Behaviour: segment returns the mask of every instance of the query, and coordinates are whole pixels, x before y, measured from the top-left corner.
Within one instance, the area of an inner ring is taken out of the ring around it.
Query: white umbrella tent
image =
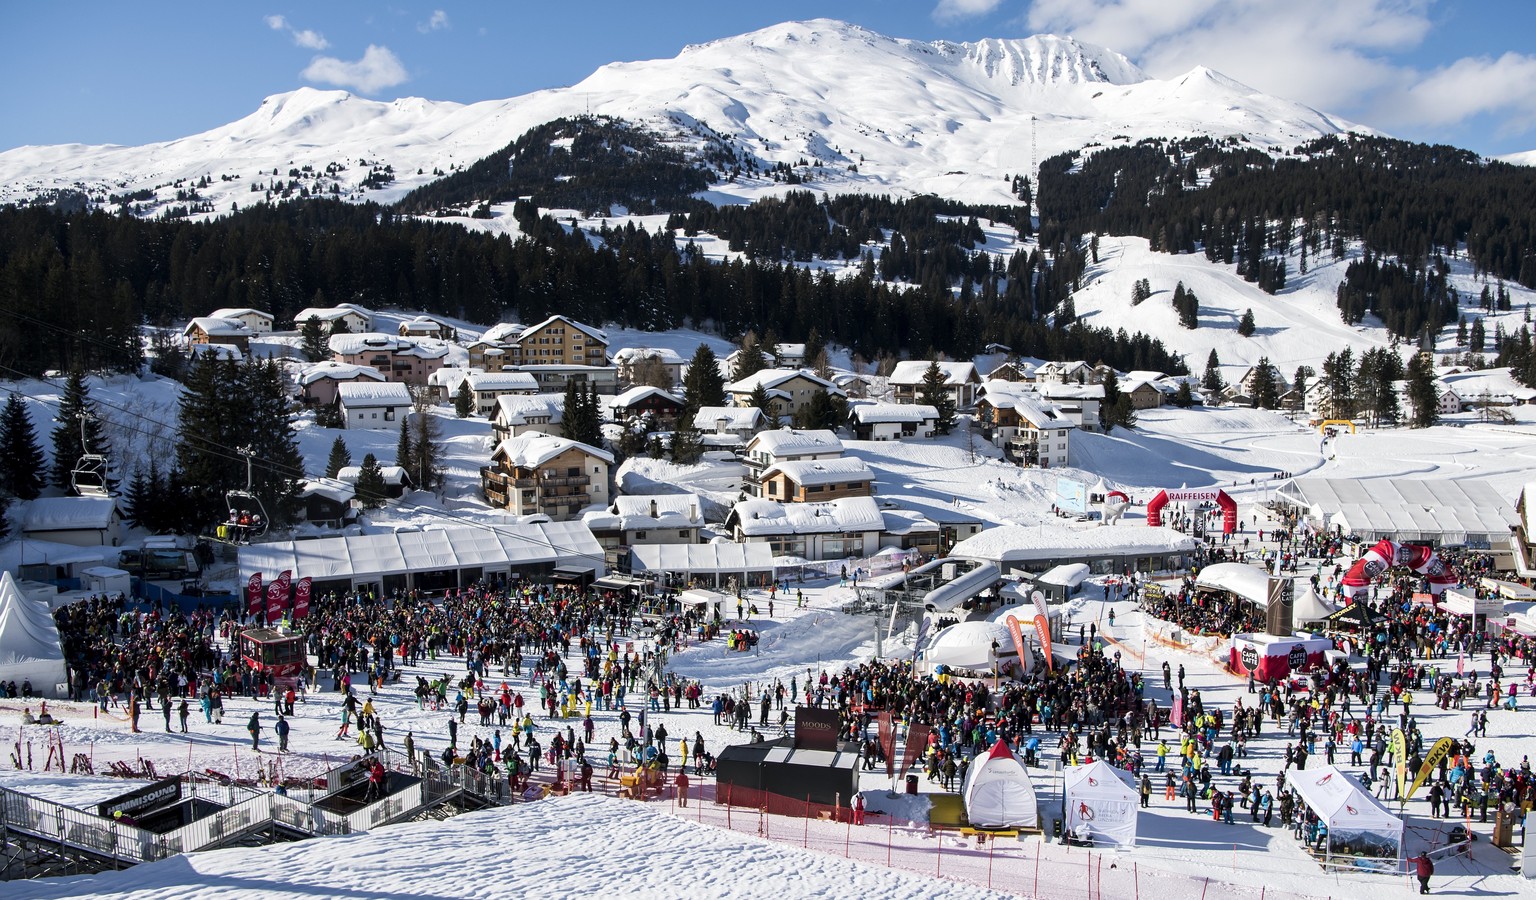
[[[1033,829],[1040,826],[1036,796],[1026,768],[1004,740],[999,739],[988,754],[973,761],[966,774],[961,793],[969,822],[973,827],[994,828],[1022,828]]]
[[[1404,822],[1364,789],[1356,779],[1330,764],[1294,773],[1287,781],[1287,785],[1314,812],[1327,828],[1327,843],[1323,851],[1325,865],[1372,866],[1390,860],[1394,865],[1401,859]]]
[[[1100,760],[1085,765],[1069,767],[1065,775],[1065,830],[1070,832],[1082,825],[1086,826],[1096,842],[1104,842],[1133,847],[1136,839],[1139,795],[1130,782],[1131,775]]]
[[[67,684],[64,658],[55,624],[45,606],[22,595],[10,572],[0,574],[0,681],[15,682],[19,686],[30,680],[35,696],[60,697],[59,686]]]

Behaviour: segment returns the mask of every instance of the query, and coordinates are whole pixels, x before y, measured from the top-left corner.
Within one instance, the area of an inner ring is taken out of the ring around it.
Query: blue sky
[[[608,61],[675,56],[681,47],[793,19],[837,17],[898,38],[969,40],[1053,31],[1118,49],[1155,76],[1167,77],[1201,63],[1269,93],[1278,94],[1405,138],[1450,143],[1490,155],[1536,149],[1536,0],[833,0],[762,3],[628,0],[389,3],[111,2],[9,2],[0,17],[10,38],[0,61],[0,150],[33,143],[140,143],[183,136],[221,125],[252,112],[265,96],[303,86],[343,87],[374,98],[413,96],[470,102],[574,83]]]

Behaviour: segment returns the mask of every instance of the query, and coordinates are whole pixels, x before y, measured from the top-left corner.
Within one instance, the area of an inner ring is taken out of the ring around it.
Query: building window
[[[688,538],[690,535],[688,529],[680,529],[678,532],[678,536],[684,538]]]
[[[645,540],[647,537],[647,531],[636,531],[635,534],[635,540]]]

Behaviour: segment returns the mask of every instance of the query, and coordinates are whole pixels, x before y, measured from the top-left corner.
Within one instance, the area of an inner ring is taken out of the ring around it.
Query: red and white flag
[[[307,576],[298,580],[295,585],[294,597],[293,616],[295,620],[307,617],[311,600],[312,577]]]
[[[263,604],[262,573],[256,571],[249,579],[246,591],[247,595],[248,615],[253,616],[260,614]]]
[[[284,608],[287,603],[291,577],[291,571],[285,569],[268,588],[267,601],[267,619],[269,623],[275,622],[280,619]]]

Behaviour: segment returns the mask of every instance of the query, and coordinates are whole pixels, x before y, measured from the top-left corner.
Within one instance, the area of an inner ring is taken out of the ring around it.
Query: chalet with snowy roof
[[[835,373],[832,380],[845,394],[849,398],[865,398],[875,393],[877,386],[877,378],[865,373]]]
[[[637,386],[617,396],[610,405],[614,420],[620,422],[649,416],[658,423],[672,424],[676,422],[684,407],[683,401],[674,394],[652,386]]]
[[[1069,419],[1075,426],[1086,431],[1096,431],[1100,429],[1100,409],[1104,396],[1103,384],[1092,383],[1082,384],[1070,383],[1037,383],[1035,387],[1041,399],[1054,408],[1059,416]]]
[[[613,353],[612,358],[620,383],[634,385],[647,369],[663,371],[670,387],[681,383],[687,362],[678,353],[670,348],[632,347],[618,350]]]
[[[915,497],[883,498],[879,504],[886,523],[886,533],[882,544],[908,550],[918,550],[939,555],[947,554],[955,544],[981,533],[988,523],[982,519],[950,503],[931,502]],[[929,531],[926,523],[932,523],[935,531]],[[931,546],[929,542],[935,540],[937,546]]]
[[[706,446],[717,447],[740,447],[764,428],[765,420],[762,411],[754,407],[714,406],[700,407],[694,417],[694,426],[704,437]]]
[[[1045,384],[1086,384],[1097,383],[1100,373],[1086,362],[1080,360],[1076,361],[1055,361],[1043,363],[1036,369],[1035,382]]]
[[[697,496],[686,493],[653,495],[625,495],[616,497],[608,509],[586,511],[581,518],[606,550],[616,550],[644,544],[694,544],[699,542],[699,534],[704,525]]]
[[[523,364],[515,367],[515,371],[526,373],[534,377],[541,393],[563,393],[572,382],[583,391],[594,389],[601,395],[614,395],[618,393],[616,370],[611,366],[568,364]]]
[[[1133,409],[1140,410],[1157,408],[1172,400],[1170,393],[1163,390],[1156,381],[1146,380],[1121,382],[1120,391],[1129,397]]]
[[[530,433],[542,433],[559,437],[563,435],[564,396],[555,394],[536,394],[532,395],[506,395],[498,398],[492,420],[493,437],[498,444],[507,439]]]
[[[809,403],[818,391],[826,391],[829,396],[842,397],[847,395],[840,387],[806,370],[764,369],[746,378],[726,385],[725,389],[729,404],[741,407],[753,406],[752,396],[760,384],[775,414],[780,420],[789,421]]]
[[[474,415],[490,418],[496,414],[498,400],[504,396],[529,396],[538,393],[539,387],[533,376],[522,372],[487,372],[449,367],[438,370],[429,377],[428,386],[438,402],[453,403],[457,398],[461,385],[467,384],[471,395]]]
[[[354,304],[339,304],[332,307],[313,307],[302,309],[294,315],[295,328],[301,330],[310,319],[316,319],[327,330],[335,329],[355,334],[363,334],[372,331],[373,311]]]
[[[349,483],[336,479],[316,479],[304,482],[298,494],[305,520],[314,525],[330,528],[341,528],[355,520],[357,515],[351,504],[355,496],[355,483]]]
[[[385,489],[383,494],[390,499],[399,499],[406,491],[415,489],[414,480],[407,470],[397,465],[381,466],[380,470]],[[335,480],[353,489],[354,493],[361,470],[361,466],[350,466],[339,469]]]
[[[977,412],[984,437],[1004,451],[1004,457],[1021,466],[1045,468],[1069,464],[1071,433],[1076,424],[1019,383],[996,381],[985,384],[977,403]]]
[[[231,319],[242,323],[247,330],[254,334],[268,334],[274,330],[275,318],[272,313],[252,308],[220,308],[211,312],[209,316],[213,318]]]
[[[937,434],[938,411],[933,406],[918,404],[901,404],[868,402],[854,404],[850,407],[848,425],[857,440],[884,441],[915,437],[930,438]]]
[[[513,342],[524,332],[524,326],[518,323],[499,323],[486,330],[480,337],[468,345],[469,366],[487,371],[498,371],[505,365],[512,365],[510,350]]]
[[[777,367],[785,368],[799,368],[815,362],[806,358],[806,345],[802,343],[781,343],[776,344],[773,349]]]
[[[944,390],[957,409],[966,409],[975,404],[976,390],[983,384],[974,364],[970,362],[939,361],[938,366],[944,378]],[[922,384],[932,362],[925,360],[910,360],[897,363],[887,380],[896,403],[916,404],[922,394]]]
[[[874,474],[860,458],[792,461],[776,463],[762,471],[756,496],[789,503],[801,503],[845,497],[869,496],[873,494]]]
[[[997,380],[1018,383],[1029,383],[1034,381],[1036,376],[1036,366],[1021,360],[1010,360],[1002,363],[987,373],[985,381]]]
[[[400,337],[430,338],[448,341],[456,339],[457,331],[452,326],[426,315],[420,315],[402,322],[398,327],[398,333]]]
[[[747,494],[758,497],[765,471],[772,466],[787,462],[840,459],[845,448],[839,438],[830,430],[799,430],[785,427],[758,433],[749,440],[744,449],[743,461],[747,469],[743,486]]]
[[[743,500],[733,507],[725,523],[735,541],[746,544],[763,543],[770,545],[773,557],[796,557],[813,561],[864,557],[878,551],[886,522],[875,500],[869,497],[847,497],[826,502],[785,504],[767,500]]]
[[[182,333],[189,346],[213,344],[233,346],[243,352],[249,351],[249,341],[253,334],[241,321],[232,318],[212,317],[199,317],[191,319]]]
[[[519,365],[571,365],[605,367],[609,365],[607,336],[605,332],[561,315],[556,315],[501,338],[506,351],[504,364]]]
[[[371,366],[340,363],[333,360],[327,360],[308,366],[299,377],[300,398],[303,403],[310,405],[330,405],[336,402],[339,396],[337,388],[340,384],[365,382],[374,383],[384,382],[384,375],[378,370]]]
[[[490,465],[481,469],[482,488],[490,505],[508,510],[515,515],[545,514],[555,521],[575,519],[585,509],[594,505],[606,506],[609,501],[608,479],[614,456],[605,451],[576,441],[539,433],[527,433],[500,442],[493,453]]]
[[[84,547],[117,546],[121,539],[122,514],[114,497],[67,496],[38,498],[28,502],[22,528],[21,538]]]
[[[397,382],[381,382],[359,381],[339,383],[336,387],[339,407],[344,421],[344,427],[355,429],[398,429],[399,423],[411,409],[412,399],[406,386]]]
[[[378,333],[338,334],[329,338],[328,345],[335,361],[346,364],[371,366],[379,370],[387,381],[426,386],[432,373],[442,368],[448,354],[447,346],[439,342],[429,342]]]

